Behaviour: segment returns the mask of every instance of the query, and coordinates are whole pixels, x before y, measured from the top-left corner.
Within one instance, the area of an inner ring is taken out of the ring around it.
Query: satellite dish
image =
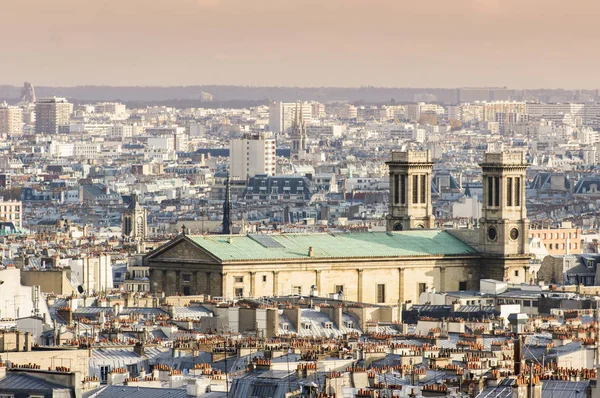
[[[82,286],[80,284],[77,288],[77,290],[80,294],[84,293],[84,290]]]

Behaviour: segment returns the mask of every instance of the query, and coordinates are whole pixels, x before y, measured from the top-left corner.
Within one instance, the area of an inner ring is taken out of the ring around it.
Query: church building
[[[203,294],[222,297],[257,297],[296,294],[326,296],[341,292],[346,300],[392,305],[409,301],[418,302],[419,294],[434,288],[438,291],[478,290],[480,279],[489,278],[517,283],[530,282],[528,244],[528,225],[525,202],[525,178],[527,163],[524,153],[488,153],[481,164],[484,187],[484,203],[477,229],[435,229],[435,219],[432,213],[431,188],[433,163],[429,151],[417,152],[393,152],[389,161],[390,195],[386,232],[279,234],[221,235],[180,235],[147,255],[144,260],[150,271],[150,291],[170,294]]]

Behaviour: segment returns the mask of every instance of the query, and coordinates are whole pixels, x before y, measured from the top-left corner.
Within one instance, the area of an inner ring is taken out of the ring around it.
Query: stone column
[[[233,296],[233,292],[230,293],[232,294],[229,294],[227,281],[228,277],[228,274],[223,272],[221,274],[221,279],[222,295],[225,299],[226,298],[230,295]]]
[[[256,284],[255,280],[256,272],[253,271],[249,273],[250,275],[250,289],[249,296],[251,297],[255,297],[256,294],[255,289]]]
[[[445,266],[441,266],[439,267],[440,273],[440,284],[439,293],[444,292],[446,291],[445,276],[446,267]]]
[[[175,294],[179,293],[183,293],[182,283],[181,272],[178,270],[176,270],[175,273],[175,288],[174,292]]]
[[[278,280],[279,271],[273,271],[273,296],[277,296],[279,295],[279,291]]]
[[[316,276],[315,274],[316,279],[315,284],[317,288],[318,295],[320,296],[322,295],[321,288],[322,287],[321,278],[322,271],[320,270],[316,270],[315,272]]]
[[[358,276],[357,293],[357,301],[362,303],[363,299],[363,269],[357,269]]]
[[[402,305],[404,302],[404,268],[398,268],[399,278],[398,284],[399,282],[398,289],[399,305]]]

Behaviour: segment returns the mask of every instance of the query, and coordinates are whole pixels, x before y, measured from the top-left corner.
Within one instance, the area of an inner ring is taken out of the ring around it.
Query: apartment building
[[[230,176],[232,180],[243,180],[258,174],[265,174],[269,176],[274,176],[276,171],[276,144],[275,139],[271,138],[267,135],[261,134],[256,135],[246,134],[240,139],[232,139],[230,142]]]
[[[14,200],[6,200],[2,197],[0,197],[0,220],[6,222],[11,222],[18,228],[22,228],[22,202]]]
[[[23,130],[23,110],[19,107],[13,106],[9,106],[5,103],[0,104],[0,136],[4,138],[10,136],[18,136],[22,134]]]
[[[35,115],[35,133],[40,134],[45,133],[50,134],[54,134],[58,133],[61,126],[68,126],[73,108],[73,104],[69,103],[65,98],[52,97],[52,98],[41,99],[36,102]]]

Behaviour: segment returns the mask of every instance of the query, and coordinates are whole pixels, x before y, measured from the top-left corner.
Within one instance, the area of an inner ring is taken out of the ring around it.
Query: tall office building
[[[310,123],[313,116],[313,104],[308,102],[290,103],[276,101],[269,104],[269,127],[272,132],[277,133],[282,133],[291,128],[294,121],[296,108],[300,104],[304,120]]]
[[[23,110],[19,107],[9,106],[5,103],[0,105],[0,137],[13,136],[18,136],[22,134],[23,128]]]
[[[263,134],[249,134],[240,139],[232,139],[230,142],[230,178],[233,180],[244,180],[249,177],[259,174],[275,175],[276,169],[276,140]]]
[[[36,103],[35,116],[35,132],[39,134],[44,133],[53,134],[58,133],[61,126],[68,126],[73,108],[73,105],[64,98],[53,97],[38,100]]]

